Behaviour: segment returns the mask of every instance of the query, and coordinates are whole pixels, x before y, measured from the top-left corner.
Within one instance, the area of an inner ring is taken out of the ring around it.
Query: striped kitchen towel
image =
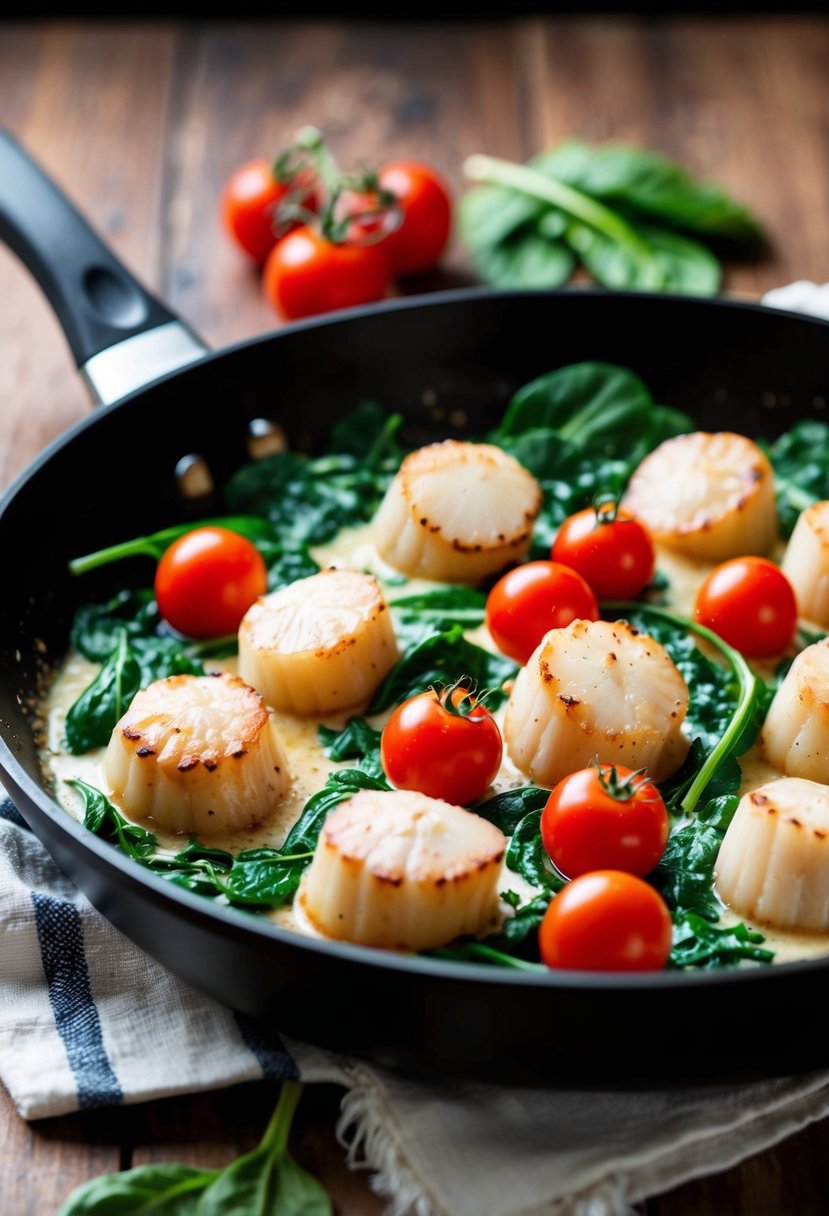
[[[829,1074],[812,1074],[743,1086],[629,1093],[522,1090],[448,1082],[436,1088],[304,1044],[283,1042],[271,1028],[234,1013],[177,979],[112,927],[60,871],[9,801],[0,804],[0,1075],[22,1116],[32,1120],[88,1108],[140,1102],[263,1078],[335,1082],[345,1089],[339,1129],[352,1163],[372,1170],[372,1187],[389,1199],[392,1216],[628,1216],[631,1203],[699,1175],[724,1169],[829,1112]]]

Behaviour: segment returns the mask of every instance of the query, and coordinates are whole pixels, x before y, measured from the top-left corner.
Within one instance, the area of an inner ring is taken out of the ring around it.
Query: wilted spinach
[[[584,362],[559,368],[538,378],[519,389],[513,397],[498,428],[491,432],[488,439],[510,453],[538,479],[543,495],[542,508],[533,531],[531,557],[547,557],[558,527],[568,515],[594,502],[599,495],[618,500],[638,462],[664,439],[695,429],[691,418],[680,411],[657,405],[645,383],[629,369],[602,362]]]
[[[155,680],[181,674],[205,674],[201,662],[189,657],[181,643],[175,639],[155,636],[130,636],[124,628],[115,646],[96,677],[69,709],[65,725],[67,749],[74,754],[81,754],[108,743],[113,729],[137,692]]]
[[[772,443],[764,445],[774,468],[779,523],[782,534],[787,538],[793,530],[800,512],[817,502],[829,499],[829,425],[816,420],[802,420]]]
[[[391,670],[377,691],[367,711],[371,715],[380,713],[433,686],[451,686],[464,675],[479,693],[489,689],[487,704],[491,709],[500,704],[508,695],[503,686],[505,681],[514,677],[518,669],[512,661],[472,643],[466,639],[462,625],[454,625],[447,630],[432,634],[410,646]]]
[[[311,860],[322,827],[329,812],[337,805],[361,789],[389,789],[384,778],[356,768],[333,771],[323,787],[310,798],[280,849],[267,847],[245,850],[236,855],[192,841],[176,854],[159,852],[156,835],[127,820],[102,792],[82,781],[74,780],[69,783],[81,794],[85,807],[84,826],[167,880],[197,894],[218,899],[225,903],[255,911],[280,906],[290,901],[296,891],[303,872]]]

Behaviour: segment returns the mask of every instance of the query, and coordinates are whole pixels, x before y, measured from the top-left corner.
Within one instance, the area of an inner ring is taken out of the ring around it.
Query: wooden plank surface
[[[641,140],[720,182],[753,206],[772,232],[773,249],[766,261],[728,267],[726,290],[750,297],[791,278],[829,279],[829,165],[824,144],[829,123],[829,25],[821,16],[663,17],[534,17],[496,23],[370,23],[332,20],[217,23],[53,21],[5,24],[0,37],[0,121],[28,145],[132,269],[214,345],[265,332],[279,323],[261,297],[257,276],[224,239],[217,218],[218,191],[233,166],[254,155],[271,155],[305,122],[324,127],[342,164],[420,156],[439,167],[459,192],[463,157],[477,150],[520,159],[568,135]],[[220,1165],[255,1143],[270,1113],[275,1091],[263,1085],[26,1125],[0,1092],[0,1212],[7,1216],[50,1213],[77,1182],[102,1172],[155,1159]],[[59,330],[39,292],[8,253],[0,248],[0,484],[5,484],[49,440],[89,409]],[[691,1216],[692,1212],[817,1213],[829,1210],[829,1190],[822,1164],[829,1149],[829,1126],[823,1122],[720,1176],[691,1183],[647,1203],[649,1216]],[[349,1173],[333,1133],[339,1091],[325,1086],[302,1099],[292,1143],[297,1157],[329,1186],[341,1216],[377,1216],[383,1205],[370,1193],[365,1175]],[[469,277],[463,250],[455,243],[437,286]]]

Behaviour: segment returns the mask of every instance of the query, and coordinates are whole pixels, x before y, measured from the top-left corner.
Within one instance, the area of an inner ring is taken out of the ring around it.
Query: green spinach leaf
[[[815,420],[802,420],[772,443],[764,445],[774,468],[779,521],[782,534],[786,537],[791,535],[800,513],[815,503],[829,498],[829,425]]]
[[[501,703],[508,695],[503,686],[505,681],[514,677],[517,672],[516,664],[502,656],[474,645],[465,638],[462,626],[456,625],[447,630],[432,635],[408,648],[380,686],[368,710],[369,715],[380,713],[433,686],[449,686],[465,675],[479,692],[491,690],[487,703],[491,709]]]
[[[106,746],[113,729],[137,692],[156,680],[179,674],[204,674],[204,667],[200,662],[189,657],[182,643],[171,637],[128,635],[127,629],[122,629],[118,641],[96,677],[69,709],[65,724],[67,749],[73,754],[82,754],[94,748]]]

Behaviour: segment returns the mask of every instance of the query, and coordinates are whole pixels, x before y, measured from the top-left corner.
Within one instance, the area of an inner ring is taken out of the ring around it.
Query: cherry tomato
[[[291,182],[282,182],[275,176],[273,164],[257,158],[241,166],[230,177],[223,191],[221,202],[221,217],[226,230],[235,243],[257,263],[262,263],[277,241],[277,209],[291,194],[298,195],[309,210],[315,210],[316,202],[311,178],[308,174]]]
[[[539,943],[542,959],[550,968],[591,971],[649,971],[664,968],[670,954],[672,925],[668,909],[658,892],[641,878],[621,871],[606,869],[589,872],[576,878],[553,897],[539,929]]]
[[[576,619],[598,620],[599,610],[595,595],[581,575],[568,567],[554,561],[534,561],[515,567],[502,576],[489,593],[486,606],[486,623],[494,642],[501,651],[521,664],[526,663],[546,632],[554,628],[564,628]]]
[[[288,234],[277,243],[268,256],[263,272],[263,288],[266,299],[285,318],[294,319],[383,299],[388,289],[390,278],[389,263],[380,245],[362,245],[331,242],[310,226],[305,225]]]
[[[379,185],[396,196],[402,215],[401,224],[382,241],[394,274],[402,276],[418,273],[431,268],[437,263],[448,242],[452,223],[452,203],[448,186],[431,166],[415,161],[402,161],[388,164],[380,170]]]
[[[778,566],[763,558],[748,556],[727,561],[714,568],[700,587],[695,601],[695,618],[747,657],[763,658],[780,654],[791,643],[797,628],[798,612],[795,594],[790,582]]]
[[[502,741],[499,728],[487,709],[462,688],[454,688],[448,705],[449,692],[437,693],[433,688],[411,698],[398,707],[388,720],[381,737],[381,755],[384,770],[389,781],[398,788],[412,790],[459,805],[466,805],[481,797],[494,779],[500,767],[502,756]]]
[[[552,559],[574,569],[584,577],[598,599],[630,599],[638,595],[649,582],[653,574],[655,562],[654,548],[649,533],[641,523],[625,511],[600,506],[598,510],[589,507],[568,517],[560,527],[551,551]]]
[[[596,869],[614,869],[640,876],[650,873],[661,858],[668,840],[669,818],[663,799],[653,782],[623,766],[603,764],[576,771],[563,778],[552,791],[541,815],[541,832],[544,845],[553,862],[561,873],[570,879]]]
[[[171,544],[159,561],[155,578],[155,595],[162,617],[175,629],[187,636],[195,638],[218,637],[235,633],[246,611],[267,588],[267,572],[262,555],[248,539],[235,532],[217,526],[205,526],[184,534]]]

